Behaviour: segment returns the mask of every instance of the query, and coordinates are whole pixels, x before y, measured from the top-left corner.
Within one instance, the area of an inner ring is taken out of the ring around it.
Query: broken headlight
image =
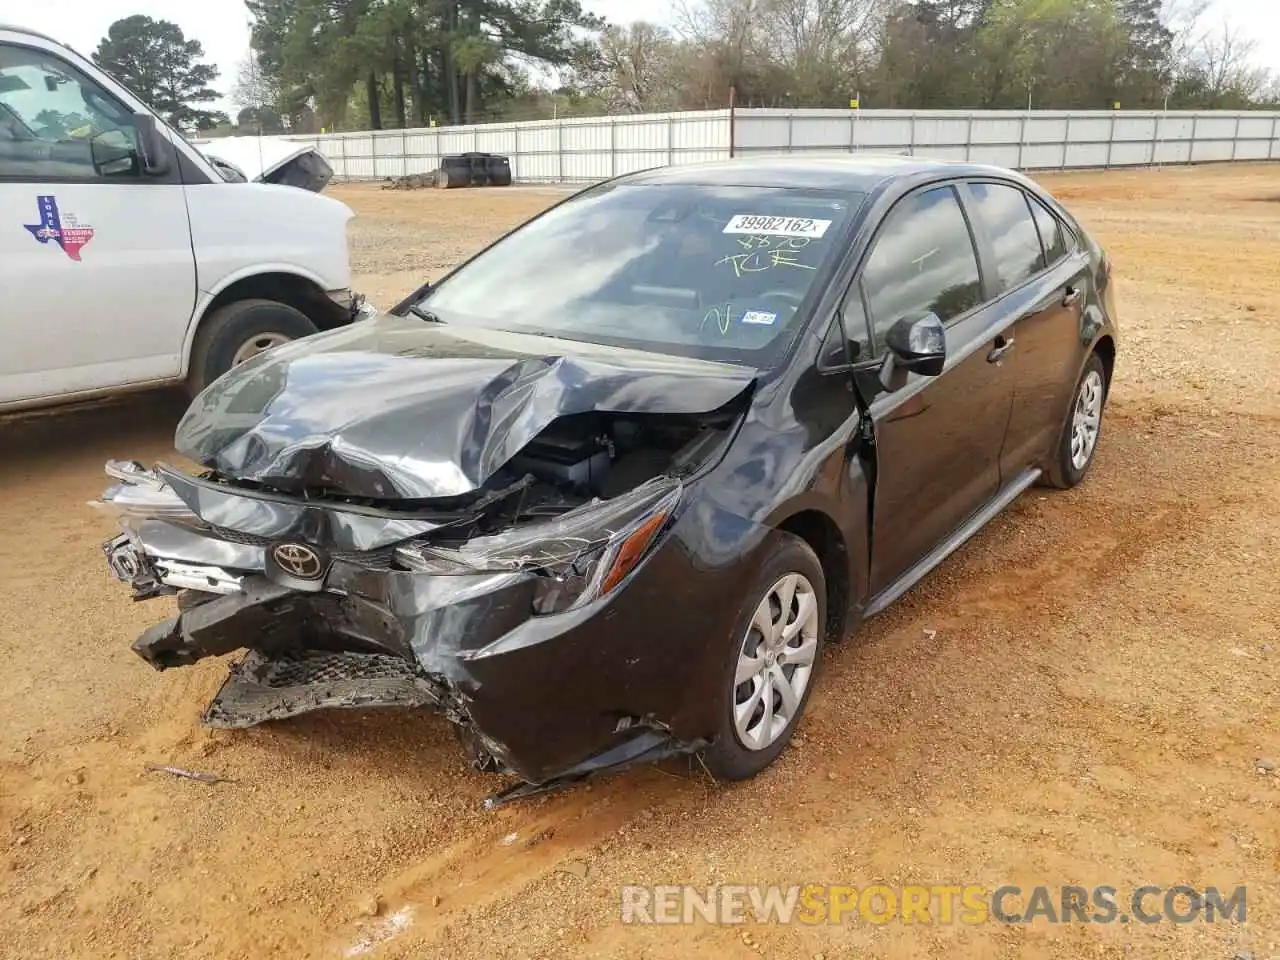
[[[636,567],[673,514],[681,492],[680,481],[660,477],[608,501],[596,500],[548,522],[541,522],[493,535],[477,537],[455,547],[416,541],[397,548],[394,556],[400,565],[415,572],[450,575],[529,570],[543,575],[533,604],[537,613],[555,613],[579,607],[609,593]]]

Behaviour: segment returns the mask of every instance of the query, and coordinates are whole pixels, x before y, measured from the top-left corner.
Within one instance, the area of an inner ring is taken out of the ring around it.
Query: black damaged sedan
[[[1109,259],[1075,219],[1037,184],[1003,169],[896,158],[745,160],[644,171],[594,185],[555,205],[383,315],[273,349],[234,368],[198,396],[177,428],[176,447],[200,472],[114,460],[102,505],[120,515],[123,532],[103,546],[112,572],[140,598],[177,594],[178,615],[143,633],[133,649],[159,670],[245,649],[203,720],[234,728],[326,707],[433,707],[452,721],[476,766],[520,778],[491,803],[674,754],[700,752],[717,777],[745,779],[772,763],[790,738],[818,680],[823,645],[886,607],[1032,484],[1075,486],[1093,461],[1117,350]]]

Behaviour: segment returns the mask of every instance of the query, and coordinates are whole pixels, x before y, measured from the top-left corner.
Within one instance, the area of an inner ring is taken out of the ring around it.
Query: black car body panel
[[[826,579],[830,638],[897,596],[1046,469],[1064,431],[1077,378],[1094,352],[1112,369],[1116,340],[1109,262],[1079,224],[1039,187],[1014,173],[964,165],[891,158],[710,164],[632,174],[621,182],[846,187],[865,197],[842,239],[843,251],[806,298],[805,316],[772,363],[758,367],[561,339],[390,317],[283,346],[234,370],[198,398],[178,429],[178,448],[208,468],[203,476],[141,471],[125,483],[157,490],[172,514],[128,519],[126,534],[106,545],[114,571],[142,597],[181,588],[222,592],[201,619],[183,614],[141,643],[138,652],[159,668],[229,651],[237,641],[270,655],[306,649],[396,656],[424,678],[480,766],[514,772],[529,784],[552,785],[627,763],[697,749],[713,736],[722,702],[718,689],[745,592],[784,534],[803,538],[819,556]],[[917,196],[926,191],[972,238],[972,281],[945,326],[946,361],[940,376],[888,372],[876,292],[862,288],[878,244]],[[655,531],[617,585],[599,595],[581,584],[639,521],[629,515],[608,524],[608,545],[549,560],[503,552],[501,545],[524,530],[555,532],[633,497],[655,512]],[[1046,250],[1018,283],[1002,283],[1003,257],[969,190],[980,181],[1018,190],[1064,231],[1061,257]],[[323,576],[299,581],[272,559],[280,544],[305,544],[316,552]],[[500,560],[442,572],[437,559],[485,553],[491,541]],[[425,566],[406,566],[402,547],[424,544]]]

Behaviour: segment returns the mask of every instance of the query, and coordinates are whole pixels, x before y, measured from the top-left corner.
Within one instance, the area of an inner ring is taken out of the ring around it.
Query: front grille
[[[307,650],[286,652],[270,657],[255,651],[248,654],[233,672],[260,685],[275,688],[295,686],[332,684],[344,681],[362,681],[389,680],[412,681],[417,677],[413,665],[401,657],[380,654]]]
[[[328,555],[333,559],[369,569],[382,570],[391,570],[395,547],[385,547],[376,550],[362,551],[327,550]],[[222,527],[215,526],[210,529],[217,538],[236,544],[266,548],[281,541]]]

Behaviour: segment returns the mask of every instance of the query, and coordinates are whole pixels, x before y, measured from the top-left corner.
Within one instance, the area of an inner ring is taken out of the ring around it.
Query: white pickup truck
[[[316,153],[279,183],[253,182],[258,169],[245,176],[200,152],[135,96],[85,58],[47,36],[0,24],[0,410],[37,406],[165,384],[183,384],[194,394],[239,361],[281,343],[350,322],[359,314],[351,293],[346,230],[353,212],[343,203],[319,194],[331,172]]]

